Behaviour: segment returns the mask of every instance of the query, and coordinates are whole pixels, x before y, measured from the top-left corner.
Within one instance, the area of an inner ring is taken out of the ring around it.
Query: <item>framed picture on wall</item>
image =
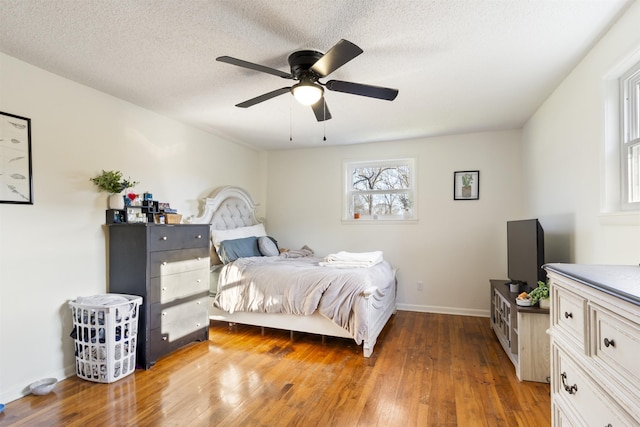
[[[0,203],[27,204],[33,204],[32,187],[31,135],[31,119],[3,112],[0,112]]]
[[[454,172],[454,200],[479,200],[479,170],[474,171],[458,171]]]

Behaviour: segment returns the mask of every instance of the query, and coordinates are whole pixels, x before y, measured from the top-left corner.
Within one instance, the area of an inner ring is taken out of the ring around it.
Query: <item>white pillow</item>
[[[217,252],[219,250],[220,242],[227,240],[231,240],[254,236],[259,237],[267,235],[263,224],[261,223],[251,226],[243,227],[227,230],[211,230],[211,240]]]

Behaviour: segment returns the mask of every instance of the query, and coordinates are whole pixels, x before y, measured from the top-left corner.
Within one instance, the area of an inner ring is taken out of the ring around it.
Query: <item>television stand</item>
[[[491,326],[508,357],[514,365],[517,377],[522,381],[550,382],[550,339],[546,332],[550,325],[549,310],[536,307],[528,307],[518,306],[515,301],[519,293],[510,291],[509,280],[490,280],[491,286]]]

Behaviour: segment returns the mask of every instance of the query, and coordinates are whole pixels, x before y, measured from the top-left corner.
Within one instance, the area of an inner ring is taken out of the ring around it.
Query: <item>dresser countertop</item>
[[[544,265],[545,270],[554,272],[578,281],[588,286],[640,306],[640,266],[630,265],[595,265],[553,263]]]
[[[493,289],[495,289],[506,299],[514,303],[512,306],[517,312],[537,314],[549,314],[551,310],[541,308],[537,305],[533,306],[521,306],[516,303],[516,299],[521,292],[520,290],[516,292],[511,292],[509,286],[510,280],[499,280],[491,279],[490,282],[493,285]]]

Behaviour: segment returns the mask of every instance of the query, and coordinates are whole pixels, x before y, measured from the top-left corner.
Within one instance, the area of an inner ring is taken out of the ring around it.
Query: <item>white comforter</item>
[[[376,287],[383,295],[393,289],[394,273],[388,262],[383,261],[369,268],[336,268],[329,266],[320,266],[321,258],[309,257],[299,258],[269,257],[252,257],[239,259],[225,266],[220,273],[215,303],[218,308],[231,313],[241,311],[309,315],[317,311],[348,331],[353,336],[356,343],[360,344],[367,331],[366,316],[366,302],[361,296],[364,290]]]

